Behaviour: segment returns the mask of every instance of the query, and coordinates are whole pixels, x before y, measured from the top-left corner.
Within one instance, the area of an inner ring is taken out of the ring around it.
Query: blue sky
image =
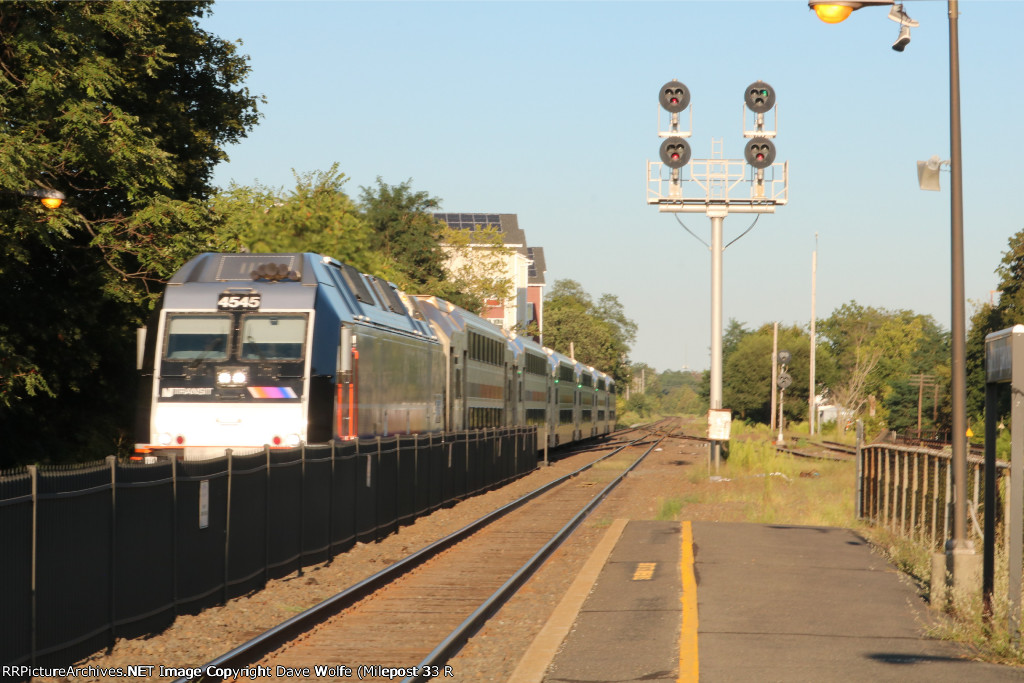
[[[946,329],[950,320],[949,173],[942,173],[942,192],[918,190],[915,161],[935,155],[949,159],[949,91],[947,2],[926,0],[906,2],[906,12],[920,23],[904,53],[891,50],[899,29],[882,8],[863,8],[838,26],[820,23],[803,1],[549,1],[377,2],[220,0],[202,26],[224,39],[241,39],[254,69],[246,85],[267,98],[261,123],[244,141],[227,149],[232,161],[217,167],[215,182],[294,187],[294,172],[324,170],[338,162],[353,196],[379,176],[390,185],[412,179],[412,187],[440,197],[444,212],[516,213],[531,245],[545,248],[548,280],[575,279],[593,296],[615,294],[640,329],[630,358],[662,370],[710,366],[710,252],[666,214],[645,203],[646,162],[659,154],[657,90],[669,79],[679,78],[692,92],[694,158],[711,158],[711,138],[722,138],[726,158],[742,158],[743,90],[759,78],[773,85],[778,97],[777,160],[790,163],[789,201],[724,252],[723,314],[753,329],[768,321],[807,326],[810,316],[811,256],[818,233],[817,313],[821,319],[845,302],[931,314]],[[1009,237],[1024,227],[1017,205],[1024,173],[1018,158],[1024,90],[1019,86],[1024,2],[960,0],[960,42],[967,298],[987,302]],[[726,243],[749,227],[751,216],[731,215],[723,223]],[[710,242],[710,222],[704,215],[683,215],[687,227]]]

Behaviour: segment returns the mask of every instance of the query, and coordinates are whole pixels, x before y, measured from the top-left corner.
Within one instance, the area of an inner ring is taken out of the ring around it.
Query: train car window
[[[165,345],[165,358],[172,360],[222,360],[227,358],[233,318],[229,315],[205,316],[172,314],[167,317],[167,333]]]
[[[546,374],[546,369],[547,365],[544,357],[531,353],[527,353],[526,358],[526,372],[528,373],[542,376]]]
[[[573,368],[569,366],[565,365],[559,365],[559,380],[563,382],[574,382],[574,375]]]
[[[241,346],[241,360],[299,360],[303,358],[303,351],[306,335],[306,317],[301,315],[244,315],[242,323]]]

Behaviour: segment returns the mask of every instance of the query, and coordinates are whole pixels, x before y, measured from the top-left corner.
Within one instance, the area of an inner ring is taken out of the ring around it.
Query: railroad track
[[[640,429],[640,434],[585,466],[530,493],[413,554],[204,665],[175,682],[210,680],[205,672],[228,673],[249,667],[270,667],[276,678],[306,678],[319,676],[310,661],[324,667],[323,677],[357,677],[363,680],[428,680],[433,674],[444,678],[446,663],[476,630],[511,596],[619,482],[649,454],[674,428],[670,420]],[[615,458],[607,467],[594,467]]]
[[[776,446],[776,451],[786,453],[798,457],[811,459],[841,461],[848,461],[854,459],[856,452],[855,447],[830,441],[823,441],[819,442],[809,442],[802,450],[798,450],[781,446]]]

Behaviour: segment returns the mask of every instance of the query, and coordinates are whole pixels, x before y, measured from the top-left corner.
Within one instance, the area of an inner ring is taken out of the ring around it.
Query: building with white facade
[[[481,316],[509,331],[523,331],[532,322],[536,322],[539,329],[543,330],[543,290],[545,283],[545,262],[542,248],[527,246],[525,232],[519,228],[517,216],[512,214],[454,213],[433,213],[435,218],[446,223],[450,228],[472,232],[480,228],[494,228],[498,230],[505,246],[513,251],[503,259],[503,274],[511,283],[511,295],[503,301],[493,299],[485,301]],[[465,259],[473,256],[453,255],[452,268],[462,267]],[[470,251],[493,249],[488,244],[474,244],[470,237]]]

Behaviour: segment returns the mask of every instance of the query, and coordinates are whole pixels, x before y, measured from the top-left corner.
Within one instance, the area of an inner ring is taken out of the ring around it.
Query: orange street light
[[[822,1],[812,0],[807,4],[813,9],[820,20],[826,23],[832,24],[841,22],[848,18],[853,11],[868,6],[885,6],[894,4],[894,0],[840,0]]]
[[[30,197],[38,198],[45,208],[52,210],[59,208],[63,203],[66,198],[64,194],[56,190],[44,189],[33,189],[19,194]]]

